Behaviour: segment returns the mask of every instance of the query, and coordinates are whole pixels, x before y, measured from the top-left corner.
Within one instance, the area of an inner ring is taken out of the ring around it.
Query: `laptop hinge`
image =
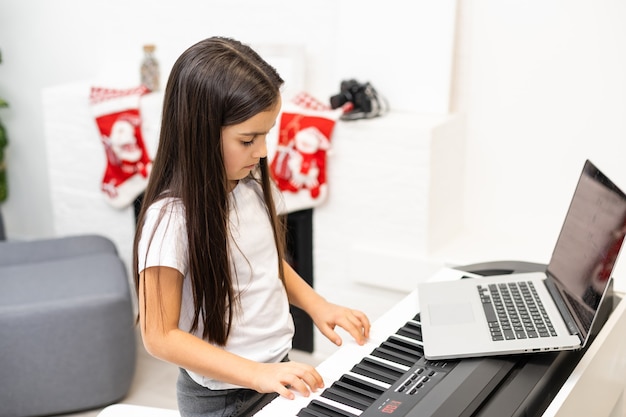
[[[553,281],[551,277],[548,276],[544,281],[544,285],[545,284],[563,318],[569,331],[573,335],[579,335],[581,341],[584,340],[584,335],[581,334],[581,331],[575,320],[569,311],[556,285]]]

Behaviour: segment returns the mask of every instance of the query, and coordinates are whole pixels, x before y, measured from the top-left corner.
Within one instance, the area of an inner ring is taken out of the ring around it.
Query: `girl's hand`
[[[347,331],[355,340],[359,345],[363,345],[369,336],[371,326],[369,320],[365,314],[359,310],[355,310],[326,302],[316,309],[311,316],[315,324],[325,337],[338,346],[342,345],[342,339],[334,330],[337,325]]]
[[[323,379],[314,367],[305,364],[294,362],[282,362],[270,364],[264,363],[259,363],[259,369],[253,382],[254,386],[252,388],[261,393],[268,393],[275,392],[288,399],[295,399],[295,394],[290,390],[292,389],[307,397],[313,392],[324,387]]]

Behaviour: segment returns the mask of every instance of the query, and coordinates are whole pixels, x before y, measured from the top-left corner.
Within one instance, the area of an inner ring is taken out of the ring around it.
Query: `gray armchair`
[[[126,269],[113,243],[103,236],[84,235],[29,241],[0,240],[0,416],[22,417],[68,413],[101,407],[118,401],[127,395],[134,375],[136,362],[136,340],[131,292]],[[0,232],[4,231],[0,213]]]

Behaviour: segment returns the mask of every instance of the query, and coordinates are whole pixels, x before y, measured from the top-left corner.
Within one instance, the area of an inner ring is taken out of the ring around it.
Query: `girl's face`
[[[224,127],[222,129],[222,143],[223,155],[227,177],[233,187],[236,185],[237,181],[245,178],[258,163],[260,159],[267,156],[266,137],[268,133],[275,124],[278,115],[281,107],[280,98],[278,103],[271,109],[259,113],[247,120],[241,123]]]

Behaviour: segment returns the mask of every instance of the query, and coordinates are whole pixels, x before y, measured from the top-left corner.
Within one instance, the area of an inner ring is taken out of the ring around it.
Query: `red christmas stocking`
[[[286,102],[281,113],[277,151],[270,165],[274,178],[279,188],[283,193],[289,210],[295,210],[313,207],[324,201],[327,193],[326,174],[326,152],[330,147],[331,135],[337,120],[342,113],[342,109],[334,110],[318,101],[306,93],[300,93],[291,103]]]
[[[144,85],[140,87],[122,90],[96,87],[92,87],[90,97],[90,104],[101,136],[101,140],[105,150],[107,164],[103,177],[101,187],[106,201],[116,208],[123,208],[130,205],[145,190],[151,165],[151,160],[147,152],[142,135],[139,105],[140,97],[150,91]]]

